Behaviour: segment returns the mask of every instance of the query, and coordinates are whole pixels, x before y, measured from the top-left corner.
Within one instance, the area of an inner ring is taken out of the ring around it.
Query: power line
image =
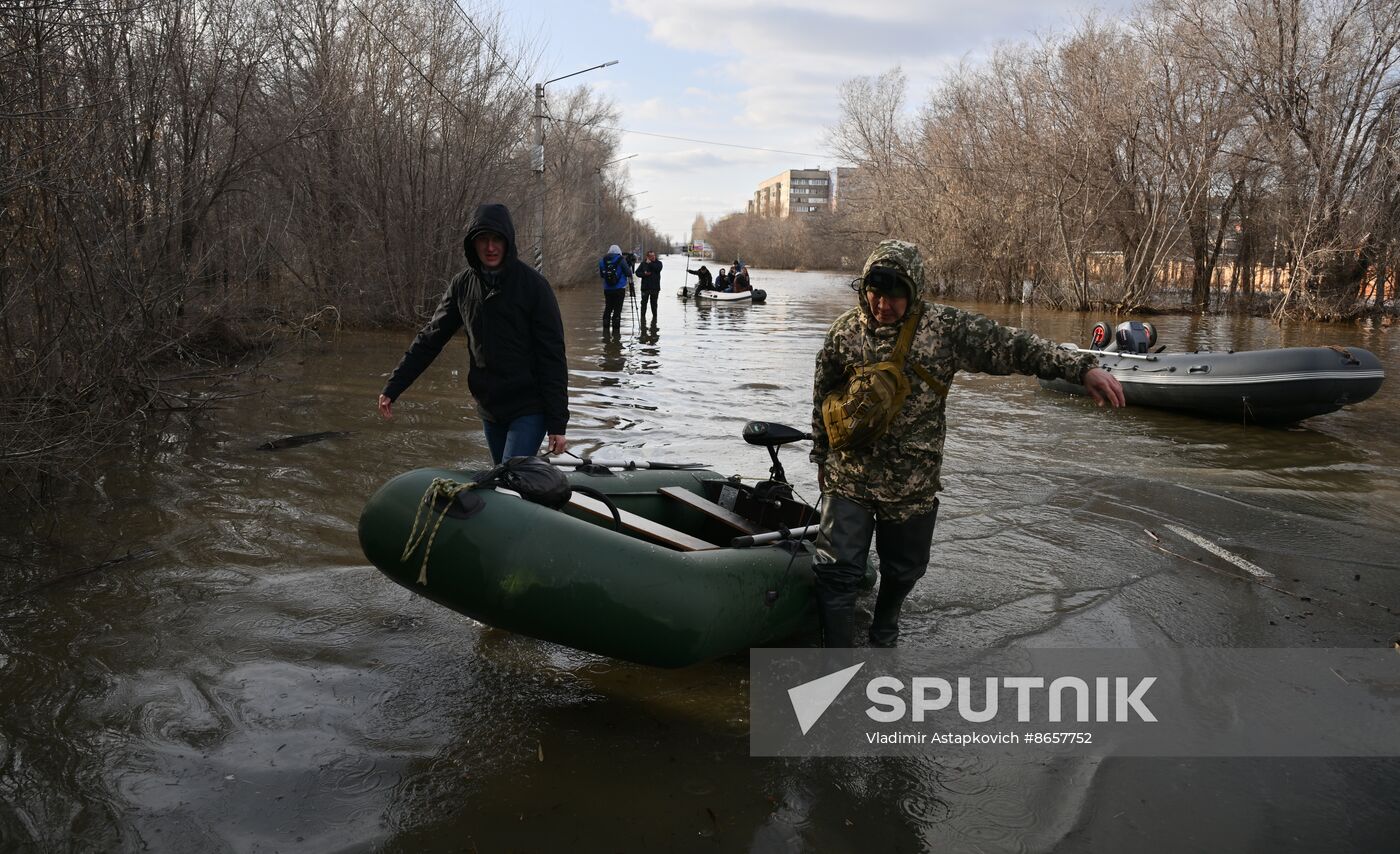
[[[578,122],[566,119],[561,120],[557,121],[629,134],[633,134],[702,144],[773,153],[778,153],[822,159],[829,159],[837,157],[830,153],[824,154],[786,150],[693,138],[640,131],[620,127],[589,123]]]
[[[556,118],[552,114],[547,99],[544,103],[545,117],[552,121],[567,123],[585,127],[687,142],[740,149],[823,159],[832,158],[831,154],[819,154],[761,147],[632,130],[623,128]],[[450,0],[450,5],[477,35],[490,52],[500,61],[510,74],[522,87],[529,96],[534,91],[519,75],[515,69],[499,52],[466,12],[460,8],[456,0]],[[350,0],[355,9],[437,93],[465,118],[465,113],[422,72],[354,2]]]
[[[502,64],[523,88],[527,95],[532,94],[533,90],[519,75],[514,67],[498,52],[493,44],[471,18],[460,6],[456,0],[449,0],[449,4],[476,33],[481,41],[487,48]]]
[[[469,122],[473,120],[417,66],[377,24],[366,14],[354,0],[347,0],[350,4],[361,16],[384,40],[424,81],[435,92],[465,120]]]
[[[832,153],[817,153],[788,150],[641,131],[615,126],[556,118],[550,113],[547,100],[545,105],[545,115],[549,120],[583,127],[721,147],[822,159],[842,159]],[[347,1],[365,20],[426,83],[464,119],[471,121],[470,117],[419,68],[360,7],[354,0]],[[451,4],[487,47],[491,51],[529,95],[532,91],[515,70],[500,54],[466,13],[456,5],[456,0],[451,0]],[[971,166],[959,164],[932,163],[927,165],[935,168],[995,174],[1036,175],[1034,172]]]
[[[844,160],[843,156],[832,152],[818,153],[787,150],[640,131],[621,127],[579,122],[565,119],[560,121],[586,127],[613,131],[625,134],[633,134],[694,143],[770,153],[777,153],[828,160]],[[963,172],[1047,178],[1054,177],[1048,174],[1029,170],[1009,169],[942,162],[920,164],[929,168]],[[863,162],[858,160],[857,166]]]
[[[510,63],[496,50],[493,44],[465,11],[461,9],[456,0],[448,0],[452,6],[478,36],[481,41],[487,48],[503,65],[522,87],[528,96],[532,96],[534,91],[532,86],[525,82]],[[545,117],[553,121],[554,119],[546,99],[543,103]]]

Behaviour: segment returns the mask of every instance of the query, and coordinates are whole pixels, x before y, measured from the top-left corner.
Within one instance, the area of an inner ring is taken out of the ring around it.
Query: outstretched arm
[[[1083,377],[1083,385],[1091,397],[1096,401],[1097,405],[1102,406],[1106,403],[1115,408],[1125,406],[1126,402],[1122,386],[1119,380],[1109,372],[1099,367],[1095,367],[1088,370]]]
[[[449,283],[431,319],[418,333],[394,370],[378,398],[378,412],[385,419],[392,419],[392,404],[434,360],[448,341],[464,324],[458,308],[457,291],[462,279],[460,274]]]

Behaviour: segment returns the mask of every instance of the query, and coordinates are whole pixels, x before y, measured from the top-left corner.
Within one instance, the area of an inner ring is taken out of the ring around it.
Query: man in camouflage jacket
[[[1124,405],[1122,386],[1087,354],[1065,350],[1047,340],[963,310],[921,301],[925,273],[918,247],[901,240],[885,240],[871,253],[855,286],[859,290],[858,306],[842,314],[831,326],[815,363],[812,461],[817,464],[820,485],[825,496],[815,563],[817,597],[825,647],[853,646],[855,598],[873,537],[880,560],[881,579],[869,637],[872,646],[894,646],[898,636],[898,616],[903,600],[926,571],[936,519],[945,433],[945,394],[958,370],[1000,374],[1018,373],[1081,383],[1099,404]],[[911,391],[885,433],[861,449],[832,450],[822,415],[822,404],[827,395],[843,388],[853,367],[890,359],[906,313],[918,304],[923,307],[904,366]]]

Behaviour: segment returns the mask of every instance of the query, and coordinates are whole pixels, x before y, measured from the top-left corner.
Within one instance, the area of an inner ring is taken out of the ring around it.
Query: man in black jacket
[[[645,326],[648,304],[650,305],[653,325],[658,322],[657,304],[660,287],[660,282],[663,265],[658,259],[655,251],[648,251],[645,256],[645,261],[636,268],[636,277],[640,280],[641,298],[641,325]]]
[[[429,322],[420,330],[389,379],[378,399],[378,410],[385,419],[392,418],[392,404],[434,360],[450,338],[460,329],[464,330],[469,348],[468,388],[476,402],[494,464],[514,456],[534,456],[547,434],[549,454],[563,453],[567,447],[567,373],[562,322],[557,302],[548,281],[518,258],[514,228],[508,209],[499,203],[478,206],[467,230],[463,247],[469,265],[450,282]]]

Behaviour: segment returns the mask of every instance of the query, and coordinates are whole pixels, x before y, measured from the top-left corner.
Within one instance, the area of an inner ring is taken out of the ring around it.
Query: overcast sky
[[[908,105],[917,109],[940,78],[962,61],[977,62],[998,44],[1030,42],[1042,34],[1063,31],[1094,10],[1112,17],[1137,4],[1128,0],[686,0],[533,0],[500,6],[505,28],[517,42],[532,44],[542,57],[533,84],[618,58],[621,63],[550,85],[546,95],[555,103],[569,86],[585,83],[614,101],[621,113],[621,155],[637,155],[626,162],[638,217],[676,239],[685,239],[697,212],[711,219],[742,209],[759,182],[790,168],[831,168],[842,163],[827,149],[826,137],[837,116],[839,84],[855,76],[877,75],[899,64],[909,78]]]

